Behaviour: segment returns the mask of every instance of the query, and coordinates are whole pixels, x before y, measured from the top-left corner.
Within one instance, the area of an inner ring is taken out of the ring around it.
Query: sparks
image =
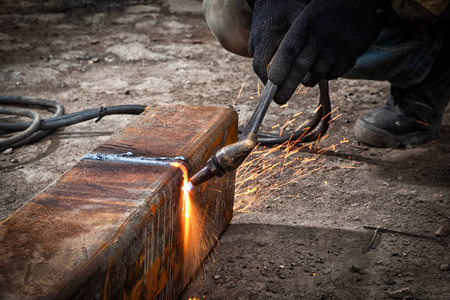
[[[237,171],[235,202],[234,210],[239,213],[251,212],[253,207],[258,206],[264,200],[283,189],[287,185],[296,183],[303,177],[321,170],[326,159],[318,159],[319,154],[314,154],[313,158],[298,157],[301,155],[300,149],[308,148],[304,146],[294,148],[295,141],[290,141],[272,148],[260,147],[255,148],[255,149]],[[290,177],[293,179],[283,182],[277,182],[276,179],[284,172],[291,172],[293,176]]]
[[[304,128],[308,122],[308,118],[312,111],[291,113],[290,105],[285,104],[278,107],[277,114],[272,114],[274,121],[282,115],[285,119],[279,123],[267,124],[267,128],[274,134],[278,135],[289,134],[285,131],[293,132],[301,130],[301,136],[274,147],[257,146],[237,170],[235,190],[235,204],[233,208],[236,214],[241,213],[252,212],[267,199],[278,194],[288,185],[295,184],[301,181],[303,177],[319,172],[325,168],[325,161],[328,159],[319,157],[330,150],[334,151],[339,144],[350,142],[347,138],[338,143],[326,145],[329,135],[320,135],[316,141],[305,145],[301,143],[302,138],[309,132],[310,128]],[[335,108],[322,119],[329,118],[328,124],[332,122],[343,114],[339,114],[333,118],[329,116],[338,112],[340,108]],[[309,90],[303,86],[299,86],[294,95],[303,94],[309,95]],[[317,97],[301,96],[304,98],[316,102],[318,101]],[[321,109],[321,105],[315,106],[314,113]],[[290,178],[283,181],[279,178]],[[259,83],[257,89],[259,96]],[[329,186],[327,181],[324,185]]]
[[[242,83],[242,84],[237,96],[237,98],[238,100],[243,90],[245,83]]]
[[[189,193],[192,189],[193,187],[188,178],[188,172],[186,168],[183,164],[176,162],[172,163],[171,162],[171,166],[178,168],[182,171],[183,175],[183,184],[182,188],[183,192],[183,206],[185,218],[189,218],[189,214],[190,198]]]
[[[426,123],[421,121],[417,121],[417,123],[418,123],[425,126],[429,127],[429,124]]]

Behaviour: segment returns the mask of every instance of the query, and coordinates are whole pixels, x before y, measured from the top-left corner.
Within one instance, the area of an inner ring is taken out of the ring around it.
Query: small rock
[[[283,273],[280,273],[279,276],[281,279],[285,279],[286,277],[287,276]]]
[[[450,271],[450,264],[441,264],[439,268],[439,270],[444,271]]]
[[[222,277],[219,275],[215,275],[214,278],[216,280],[220,279]]]
[[[110,56],[106,57],[104,60],[107,62],[113,62],[114,61],[114,57]]]
[[[396,281],[395,280],[391,278],[387,278],[385,283],[388,285],[392,285],[396,284]]]
[[[360,216],[359,218],[358,216],[354,218],[354,221],[361,221]]]
[[[281,269],[285,269],[285,266],[284,265],[280,265],[279,268]]]
[[[356,265],[351,265],[353,266],[349,269],[353,272],[358,273],[363,270],[358,266]]]
[[[3,154],[8,155],[13,153],[13,148],[9,148],[5,150],[4,149]]]
[[[12,163],[17,163],[18,161],[19,160],[14,158],[9,161]]]
[[[408,287],[395,291],[390,292],[388,295],[390,298],[397,299],[412,298],[412,293],[409,287]]]
[[[89,60],[88,59],[88,64],[92,64],[97,63],[101,60],[97,57],[96,57],[94,58],[93,58]]]
[[[441,237],[445,237],[449,236],[450,232],[450,226],[447,224],[442,224],[435,233],[436,236]]]

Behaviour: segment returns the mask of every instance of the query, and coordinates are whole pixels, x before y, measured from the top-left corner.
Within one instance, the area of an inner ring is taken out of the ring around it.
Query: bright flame
[[[182,232],[180,238],[183,238],[183,252],[186,263],[183,264],[183,277],[190,278],[196,270],[195,267],[201,264],[204,259],[206,254],[210,251],[218,238],[215,236],[214,223],[209,214],[211,208],[209,203],[206,199],[210,199],[212,195],[216,195],[220,191],[216,191],[208,189],[201,191],[202,197],[196,197],[193,187],[188,178],[188,173],[186,167],[181,163],[174,162],[171,166],[178,168],[182,171],[183,177],[183,182],[180,203],[182,210],[180,214],[181,219]]]
[[[171,162],[171,166],[179,168],[182,171],[183,175],[183,188],[182,186],[183,194],[183,206],[185,218],[189,218],[190,198],[189,193],[192,188],[192,184],[189,181],[187,168],[182,164],[177,162],[173,162],[172,164]]]
[[[190,202],[191,200],[189,195],[190,189],[189,187],[190,183],[188,177],[188,172],[185,166],[181,163],[173,162],[171,166],[178,168],[182,171],[183,176],[182,197],[182,203],[184,219],[184,254],[189,257],[190,243],[191,237],[192,237],[189,214],[190,214]]]

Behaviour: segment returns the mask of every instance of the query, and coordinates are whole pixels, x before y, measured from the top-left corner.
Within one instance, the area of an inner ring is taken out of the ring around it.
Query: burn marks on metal
[[[5,295],[14,298],[32,298],[93,299],[103,294],[104,298],[147,298],[176,299],[188,282],[212,246],[208,244],[198,252],[195,260],[184,252],[181,193],[182,176],[177,168],[168,166],[174,161],[184,164],[190,173],[198,171],[210,156],[225,145],[237,141],[237,116],[234,111],[222,108],[173,105],[154,105],[111,138],[109,142],[97,148],[87,155],[70,170],[0,225],[0,270],[8,270],[0,275],[0,298]],[[207,216],[209,222],[199,228],[201,236],[219,236],[230,221],[233,213],[234,173],[227,173],[224,177],[207,183],[191,192],[201,216]],[[171,124],[165,127],[160,124]]]

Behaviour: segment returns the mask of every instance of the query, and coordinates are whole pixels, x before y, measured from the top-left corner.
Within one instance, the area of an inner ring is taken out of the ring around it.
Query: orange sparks
[[[241,87],[237,96],[237,98],[238,100],[240,96],[244,87],[245,83],[242,83]]]
[[[312,157],[305,157],[300,149],[308,147],[304,145],[294,148],[296,141],[290,141],[272,148],[261,147],[261,145],[255,149],[237,171],[235,202],[234,210],[238,213],[252,212],[254,207],[260,205],[264,200],[283,189],[286,185],[298,183],[303,177],[323,169],[326,159],[319,160],[317,157],[333,147],[328,147],[323,151],[318,152]],[[281,182],[276,180],[284,172],[288,172],[292,174],[291,179]]]
[[[426,123],[421,121],[417,121],[419,124],[429,127],[429,124]]]
[[[177,162],[173,162],[172,164],[171,162],[171,166],[178,168],[182,171],[183,175],[183,188],[182,186],[183,194],[183,206],[185,218],[188,218],[189,216],[190,197],[189,194],[190,190],[188,186],[189,179],[188,178],[188,172],[186,168],[183,164]]]
[[[336,108],[329,112],[329,113],[322,117],[322,121],[323,120],[333,113],[334,111],[338,109],[338,107],[336,107]]]
[[[328,122],[327,124],[329,124],[335,120],[343,114],[341,113],[337,115],[337,116],[333,118],[329,121]]]
[[[321,109],[322,105],[321,103],[320,105],[317,105],[319,106],[315,109],[314,113],[316,113]]]
[[[296,91],[295,94],[305,93],[308,91],[304,91],[302,93],[301,91],[304,86],[302,85],[300,85]]]

